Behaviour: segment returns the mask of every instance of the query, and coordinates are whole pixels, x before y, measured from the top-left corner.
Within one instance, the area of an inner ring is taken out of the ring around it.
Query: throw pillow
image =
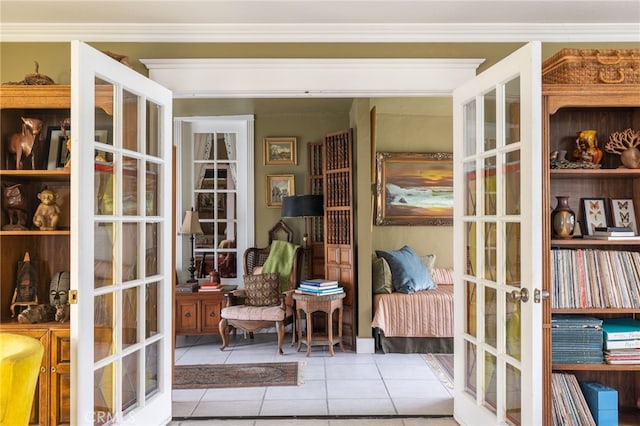
[[[377,258],[373,260],[372,267],[372,290],[374,294],[389,294],[393,292],[393,288],[391,271],[387,262],[384,258]]]
[[[245,301],[245,305],[252,306],[269,306],[278,305],[280,302],[280,277],[279,273],[267,273],[269,274],[249,275],[244,276],[245,293],[246,297]]]
[[[429,255],[419,256],[421,261],[427,269],[432,276],[433,276],[433,272],[435,265],[436,259],[436,255],[434,254],[427,254]]]
[[[403,246],[400,250],[392,251],[388,251],[376,250],[377,256],[384,258],[388,263],[391,271],[393,287],[397,291],[403,293],[410,294],[417,291],[433,289],[437,288],[429,272],[420,259],[420,258],[409,246]]]

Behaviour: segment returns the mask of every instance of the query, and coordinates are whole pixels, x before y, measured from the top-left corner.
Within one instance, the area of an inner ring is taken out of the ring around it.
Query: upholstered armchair
[[[283,355],[282,346],[286,326],[292,323],[292,339],[295,339],[294,303],[292,295],[300,280],[301,270],[303,257],[301,248],[288,242],[275,240],[267,248],[250,248],[245,251],[244,258],[245,289],[236,290],[227,295],[227,303],[221,312],[221,319],[219,323],[219,329],[222,340],[222,351],[229,345],[229,332],[236,327],[249,332],[253,338],[253,332],[258,330],[275,327],[277,334],[277,351]],[[271,264],[278,252],[291,258],[279,260],[290,265],[290,272],[288,276],[262,270]]]

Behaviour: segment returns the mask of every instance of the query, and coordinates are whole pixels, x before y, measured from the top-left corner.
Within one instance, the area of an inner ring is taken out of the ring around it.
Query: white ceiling
[[[296,41],[335,42],[364,41],[527,41],[533,39],[547,41],[640,41],[640,0],[396,0],[185,0],[181,1],[117,0],[56,0],[50,1],[28,0],[1,0],[0,4],[1,34],[3,41],[67,41],[76,37],[88,41],[235,41],[258,42]]]

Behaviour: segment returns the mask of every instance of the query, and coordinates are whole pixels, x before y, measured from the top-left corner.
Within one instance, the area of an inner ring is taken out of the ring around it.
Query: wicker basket
[[[640,49],[563,49],[543,63],[542,72],[542,80],[544,84],[640,84]]]

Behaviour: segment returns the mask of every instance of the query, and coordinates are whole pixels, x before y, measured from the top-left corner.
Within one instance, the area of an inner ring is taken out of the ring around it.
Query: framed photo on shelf
[[[283,197],[295,195],[294,176],[293,174],[287,174],[283,175],[267,175],[266,188],[266,203],[268,208],[278,208],[282,206],[282,199]]]
[[[453,155],[449,153],[400,153],[378,152],[376,156],[376,216],[375,225],[453,225]]]
[[[602,198],[581,198],[581,207],[583,215],[584,235],[594,235],[595,229],[597,227],[604,227],[608,226],[607,209],[606,199]]]
[[[611,213],[613,222],[613,226],[620,227],[628,227],[632,229],[637,236],[638,232],[635,217],[635,213],[633,199],[611,199]]]
[[[58,126],[52,126],[47,128],[47,140],[49,143],[49,154],[48,158],[47,169],[56,169],[63,168],[70,154],[66,142],[71,137],[70,126],[66,126],[62,127]]]
[[[296,151],[297,141],[296,137],[266,137],[264,140],[264,165],[297,165],[297,149]]]

